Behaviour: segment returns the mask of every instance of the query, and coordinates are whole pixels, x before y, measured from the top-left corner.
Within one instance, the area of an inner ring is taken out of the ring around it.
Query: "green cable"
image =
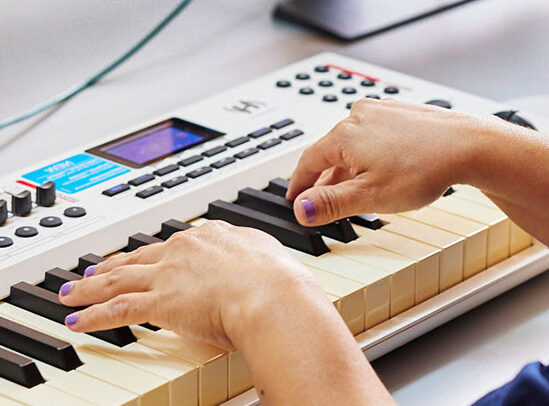
[[[0,121],[0,130],[17,123],[25,120],[53,107],[58,104],[66,101],[94,84],[134,55],[136,53],[153,38],[164,28],[182,11],[190,4],[191,0],[183,0],[178,6],[142,39],[128,51],[112,63],[90,78],[82,83],[66,90],[60,94],[45,102],[33,108],[25,114],[15,117]]]

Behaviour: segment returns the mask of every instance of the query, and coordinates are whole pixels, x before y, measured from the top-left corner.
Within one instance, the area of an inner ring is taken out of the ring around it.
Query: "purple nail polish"
[[[84,273],[84,277],[89,277],[93,275],[95,271],[96,267],[96,265],[92,265],[88,267],[87,267]]]
[[[68,295],[73,286],[73,283],[69,282],[65,283],[61,286],[60,291],[61,295],[64,296]]]
[[[307,199],[301,199],[300,201],[305,212],[307,219],[309,223],[314,221],[316,214],[316,210],[314,204],[311,200]]]
[[[78,314],[76,313],[75,313],[68,315],[65,319],[65,324],[69,326],[75,325],[74,324],[77,322],[78,318]]]

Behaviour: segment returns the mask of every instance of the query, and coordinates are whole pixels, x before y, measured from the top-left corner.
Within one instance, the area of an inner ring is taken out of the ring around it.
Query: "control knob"
[[[49,181],[41,185],[36,187],[36,203],[40,206],[46,207],[50,207],[54,205],[56,198],[56,191],[55,182]]]
[[[29,214],[32,208],[32,200],[31,193],[27,190],[22,191],[22,192],[12,195],[12,211],[14,215],[19,216],[25,216]]]

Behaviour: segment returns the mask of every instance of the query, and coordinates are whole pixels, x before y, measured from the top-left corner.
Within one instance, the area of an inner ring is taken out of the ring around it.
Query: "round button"
[[[384,91],[387,94],[398,94],[399,92],[399,88],[394,86],[389,86],[385,88]]]
[[[338,78],[343,80],[347,80],[351,79],[352,75],[346,72],[342,72],[337,75]]]
[[[64,212],[65,217],[75,218],[82,217],[86,215],[87,214],[85,209],[81,207],[78,207],[74,206],[76,207],[71,207],[67,208]]]
[[[365,97],[367,98],[379,100],[381,99],[379,95],[375,94],[370,94],[366,96]]]
[[[338,97],[334,95],[326,95],[323,97],[323,101],[328,102],[336,102],[338,99]]]
[[[451,109],[452,107],[451,103],[445,100],[439,99],[435,99],[433,100],[427,101],[426,104],[431,105],[432,105],[448,109]]]
[[[48,216],[50,217],[45,217],[41,219],[39,223],[40,225],[41,226],[50,228],[55,227],[62,225],[62,220],[58,217],[52,216]]]
[[[361,86],[367,87],[371,87],[375,86],[375,81],[374,81],[370,79],[365,79],[361,81]]]
[[[345,87],[342,89],[342,93],[345,94],[355,94],[357,92],[355,88],[353,87]]]
[[[24,226],[26,227],[21,227],[16,229],[15,234],[16,236],[24,238],[34,237],[38,234],[38,230],[36,228],[28,226]]]
[[[286,88],[291,86],[291,83],[289,81],[285,80],[280,80],[276,82],[276,86],[282,88]]]
[[[351,109],[353,104],[353,102],[348,102],[346,106],[347,109]]]
[[[303,95],[310,95],[314,93],[314,89],[310,87],[304,87],[299,90],[299,93]]]
[[[318,65],[320,66],[316,66],[314,70],[319,73],[325,73],[329,71],[329,68],[325,65]]]
[[[328,80],[321,80],[318,84],[319,86],[324,87],[329,87],[333,86],[333,82]]]
[[[13,245],[13,241],[11,238],[7,237],[0,237],[0,248],[6,248],[12,245]]]
[[[310,75],[306,73],[300,73],[296,74],[295,78],[299,80],[306,80],[310,79]]]

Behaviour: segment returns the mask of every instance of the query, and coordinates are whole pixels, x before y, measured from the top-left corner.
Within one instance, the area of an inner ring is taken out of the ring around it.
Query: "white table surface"
[[[274,0],[195,0],[189,9],[135,57],[94,87],[65,104],[56,111],[0,132],[0,172],[4,173],[94,140],[176,107],[244,82],[261,74],[322,51],[334,51],[496,100],[514,99],[549,94],[549,3],[545,0],[483,0],[453,11],[368,39],[348,44],[271,19],[270,13]],[[376,361],[374,366],[401,405],[467,404],[485,392],[509,379],[527,362],[538,359],[549,361],[549,274],[545,274]],[[16,115],[93,74],[132,45],[175,5],[175,0],[90,1],[62,0],[2,0],[0,15],[0,118]]]

